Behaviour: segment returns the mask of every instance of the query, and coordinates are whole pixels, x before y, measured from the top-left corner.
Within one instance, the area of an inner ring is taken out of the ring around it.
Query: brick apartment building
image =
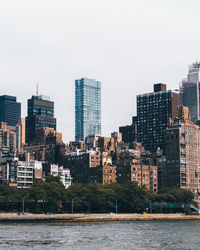
[[[109,184],[117,182],[116,173],[116,166],[104,165],[100,165],[102,166],[93,167],[89,169],[89,181],[94,183]]]
[[[133,164],[131,165],[121,166],[117,168],[117,182],[121,184],[125,183],[129,181],[137,181],[140,186],[145,185],[149,191],[156,192],[158,191],[158,180],[157,167],[155,166],[144,165],[138,164]]]
[[[174,186],[190,190],[194,193],[197,201],[200,201],[200,168],[199,170],[200,162],[200,127],[192,123],[189,114],[188,107],[178,107],[176,118],[167,129],[166,134],[166,172],[167,170],[166,178],[166,182],[168,186]]]

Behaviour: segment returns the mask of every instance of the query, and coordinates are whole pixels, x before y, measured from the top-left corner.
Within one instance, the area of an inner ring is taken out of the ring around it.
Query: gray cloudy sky
[[[189,64],[200,59],[200,34],[199,30],[200,14],[200,0],[56,0],[0,0],[0,94],[16,95],[22,103],[22,115],[26,116],[26,101],[35,91],[35,86],[38,82],[40,93],[48,95],[55,101],[55,114],[57,118],[58,130],[63,132],[63,138],[65,142],[74,139],[74,80],[83,77],[96,79],[102,82],[102,131],[104,135],[109,135],[111,131],[118,130],[119,125],[126,125],[131,123],[131,116],[136,113],[136,94],[152,91],[152,85],[157,82],[166,82],[169,88],[178,88],[180,80],[186,76]]]

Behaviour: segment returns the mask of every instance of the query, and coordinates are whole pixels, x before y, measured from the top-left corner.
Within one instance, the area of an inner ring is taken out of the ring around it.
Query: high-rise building
[[[200,203],[200,168],[199,170],[200,162],[200,157],[199,159],[200,151],[200,128],[191,121],[187,107],[179,107],[177,111],[177,115],[175,121],[171,124],[169,126],[166,131],[166,179],[165,183],[171,187],[177,187],[185,189],[192,191],[195,195],[196,200]]]
[[[200,63],[198,62],[196,62],[189,67],[189,72],[187,78],[182,81],[182,84],[180,88],[180,94],[181,106],[188,106],[191,118],[191,119],[195,124],[199,119],[200,121]]]
[[[50,101],[50,98],[45,96],[32,96],[32,98],[28,100],[28,114],[26,118],[26,141],[29,145],[34,143],[35,138],[37,129],[44,128],[52,128],[56,131],[56,118],[54,118],[54,102]]]
[[[141,142],[145,149],[150,151],[151,153],[155,153],[159,147],[162,151],[165,151],[165,142],[166,140],[165,135],[165,131],[169,122],[170,118],[174,119],[176,115],[176,110],[179,105],[180,101],[179,93],[178,91],[166,90],[166,84],[154,84],[154,92],[141,95],[137,96],[137,138],[138,142]]]
[[[12,96],[5,95],[1,96],[0,97],[0,122],[6,122],[7,124],[7,128],[13,130],[15,130],[19,119],[21,116],[21,103],[17,102],[16,97]]]
[[[84,141],[87,136],[91,134],[101,134],[101,82],[94,80],[83,78],[75,81],[75,140],[78,141]]]

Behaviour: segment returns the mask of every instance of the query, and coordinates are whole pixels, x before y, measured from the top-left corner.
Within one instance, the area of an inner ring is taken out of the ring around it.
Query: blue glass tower
[[[2,95],[4,96],[0,96],[0,122],[6,122],[8,126],[9,129],[15,130],[20,117],[21,117],[21,103],[17,102],[16,97],[12,96]]]
[[[75,81],[75,140],[79,140],[82,141],[90,134],[101,134],[101,82],[95,80],[83,78]]]

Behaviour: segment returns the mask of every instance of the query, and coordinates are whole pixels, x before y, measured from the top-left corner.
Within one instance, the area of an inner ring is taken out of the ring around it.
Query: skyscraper
[[[200,63],[198,62],[196,62],[189,67],[189,72],[187,78],[183,80],[180,89],[181,98],[180,98],[182,107],[183,106],[187,106],[189,109],[191,120],[195,123],[199,120],[200,120],[200,76]]]
[[[80,140],[82,141],[86,139],[84,138],[90,134],[101,134],[101,82],[95,80],[83,78],[75,81],[75,140]]]
[[[166,141],[165,136],[165,131],[169,122],[170,118],[174,119],[176,115],[176,111],[178,106],[180,102],[179,100],[180,96],[178,91],[167,90],[165,84],[154,84],[154,92],[137,96],[137,136],[138,142],[141,142],[145,149],[151,151],[149,152],[155,153],[158,148],[165,151],[165,145]]]
[[[19,119],[21,116],[21,103],[17,102],[16,97],[12,96],[2,95],[4,96],[0,96],[0,122],[6,122],[7,124],[7,128],[13,130],[15,130]]]
[[[56,118],[54,118],[54,102],[50,101],[50,98],[46,96],[32,96],[32,98],[28,100],[28,115],[26,118],[26,141],[29,145],[34,143],[35,138],[36,134],[36,130],[40,128],[54,128],[56,131]]]

